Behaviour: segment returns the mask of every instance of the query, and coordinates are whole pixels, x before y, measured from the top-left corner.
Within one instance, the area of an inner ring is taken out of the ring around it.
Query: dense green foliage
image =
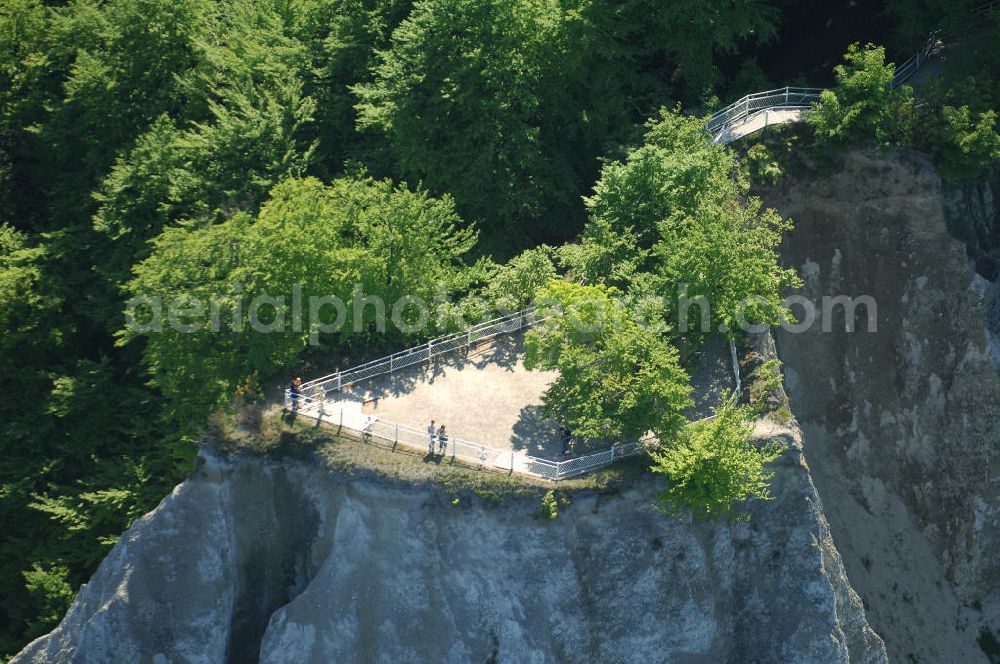
[[[973,113],[968,105],[957,106],[944,105],[922,125],[921,137],[917,144],[922,146],[934,156],[944,174],[958,176],[970,173],[976,174],[1000,160],[1000,133],[997,122],[998,116],[994,109]]]
[[[491,309],[499,311],[517,311],[534,302],[540,289],[557,276],[557,270],[553,258],[554,251],[545,244],[535,248],[526,250],[490,272],[483,293],[486,303]]]
[[[944,175],[954,177],[977,176],[1000,159],[1000,126],[997,112],[989,91],[992,86],[988,76],[980,74],[960,78],[946,86],[942,79],[933,80],[924,91],[924,103],[917,107],[915,122],[920,131],[914,131],[913,144],[931,155]]]
[[[544,411],[582,440],[634,440],[652,434],[664,450],[656,462],[681,487],[665,495],[683,510],[703,499],[702,509],[713,515],[725,513],[750,496],[763,496],[764,472],[738,474],[734,469],[762,467],[763,460],[733,432],[713,429],[702,434],[703,424],[685,430],[691,388],[681,359],[706,338],[720,332],[733,336],[753,324],[775,324],[791,316],[782,303],[784,290],[799,283],[795,273],[778,265],[777,246],[792,224],[748,194],[748,184],[730,149],[706,141],[702,121],[665,110],[650,124],[642,146],[628,152],[624,160],[606,164],[587,204],[590,215],[580,243],[562,246],[561,257],[573,277],[593,286],[555,281],[539,293],[540,303],[551,304],[560,315],[527,333],[525,364],[528,368],[557,369],[560,374],[543,396]],[[692,468],[690,459],[712,456],[728,475]],[[733,441],[706,448],[716,434],[729,436]],[[718,493],[712,493],[715,477],[719,482]]]
[[[765,465],[776,459],[782,452],[781,446],[773,442],[759,448],[750,441],[753,430],[754,412],[749,406],[737,406],[731,399],[724,399],[722,405],[716,409],[714,418],[695,423],[685,429],[677,442],[652,453],[654,463],[653,471],[667,476],[671,481],[660,494],[659,499],[664,508],[674,512],[692,511],[697,517],[732,516],[735,506],[751,497],[761,500],[771,499],[767,483],[774,473],[765,469]]]
[[[913,90],[909,85],[889,86],[896,72],[895,64],[885,62],[885,48],[869,45],[863,48],[852,44],[845,56],[845,64],[836,66],[837,86],[823,92],[820,101],[807,119],[814,129],[814,142],[823,152],[860,144],[881,147],[911,145],[927,153],[933,158],[942,174],[951,177],[969,177],[979,175],[1000,158],[1000,127],[995,106],[1000,96],[1000,79],[994,80],[990,66],[970,73],[968,63],[959,63],[950,73],[948,79],[932,75],[922,86],[919,104]],[[980,66],[989,62],[1000,64],[1000,49],[991,44],[984,51],[984,57],[977,61]]]
[[[703,112],[719,95],[768,82],[753,52],[799,29],[782,24],[790,4],[750,0],[294,0],[1,0],[0,10],[0,357],[0,495],[0,657],[51,627],[119,534],[182,478],[209,416],[244,395],[274,387],[298,361],[356,358],[450,326],[451,319],[435,316],[419,330],[373,329],[372,311],[347,309],[342,326],[329,325],[333,309],[282,332],[262,334],[229,326],[237,304],[248,314],[255,297],[336,296],[355,304],[356,286],[390,301],[405,294],[435,301],[435,310],[482,318],[488,310],[520,308],[543,290],[568,302],[590,293],[643,315],[583,340],[556,326],[538,341],[539,364],[565,373],[548,404],[575,428],[596,435],[678,434],[688,387],[681,360],[708,332],[683,326],[679,295],[711,300],[710,328],[733,334],[742,316],[774,323],[781,315],[779,292],[795,280],[774,261],[774,248],[789,224],[751,198],[731,151],[706,143],[699,120],[661,107]],[[946,89],[926,111],[927,149],[951,170],[990,163],[997,153],[994,107],[1000,85],[984,68],[969,91]],[[170,303],[194,306],[174,315],[191,333],[126,328],[127,301],[134,296],[162,299],[165,324]],[[896,0],[889,8],[905,19],[894,38],[904,53],[943,10],[922,0]],[[831,116],[831,128],[880,141],[882,101],[870,106],[880,121]],[[880,96],[866,71],[885,76],[874,59],[846,65],[844,86]],[[218,334],[197,310],[194,301],[220,309]],[[598,379],[590,362],[613,369],[614,384]],[[737,303],[749,295],[756,303],[743,313]],[[838,96],[843,108],[866,100]],[[258,323],[275,323],[266,305]]]
[[[256,376],[272,376],[295,361],[308,344],[331,340],[346,342],[352,335],[371,337],[373,332],[398,332],[398,327],[374,330],[375,306],[361,307],[363,298],[374,296],[391,305],[405,296],[432,302],[440,287],[445,296],[463,255],[474,245],[475,233],[457,229],[458,219],[449,200],[435,200],[425,195],[366,178],[343,178],[328,186],[312,178],[287,180],[275,187],[256,216],[241,212],[222,222],[196,228],[185,226],[167,228],[155,241],[152,255],[137,266],[128,290],[146,301],[134,311],[137,324],[123,330],[126,343],[140,336],[146,338],[144,361],[153,382],[168,402],[166,416],[179,427],[202,423],[210,412]],[[151,326],[155,299],[161,325],[147,334],[139,331]],[[337,298],[347,306],[340,312],[331,304],[320,306],[326,297]],[[298,321],[293,319],[292,293],[302,303]],[[167,324],[171,309],[180,325]],[[407,310],[399,309],[399,319],[407,324]]]
[[[885,49],[879,46],[851,44],[844,58],[845,62],[835,67],[837,82],[836,87],[822,92],[820,101],[807,119],[815,131],[816,142],[822,145],[842,146],[853,143],[865,142],[880,146],[897,144],[909,136],[913,112],[912,89],[906,85],[890,87],[896,67],[885,61]]]
[[[541,502],[540,511],[541,518],[548,521],[552,521],[558,518],[558,505],[553,491],[549,490],[544,495]]]
[[[670,440],[684,424],[683,411],[691,404],[689,378],[680,365],[677,350],[664,339],[658,328],[641,325],[631,318],[631,313],[614,297],[615,292],[603,286],[585,286],[554,280],[538,294],[541,305],[561,314],[526,334],[524,363],[527,368],[556,370],[560,373],[543,396],[543,411],[576,435],[591,440],[635,440],[651,432],[662,440]]]
[[[359,126],[385,135],[391,167],[408,180],[420,180],[434,192],[453,194],[464,217],[481,223],[491,248],[510,241],[510,231],[527,240],[565,237],[565,220],[580,218],[579,199],[592,182],[600,153],[627,136],[633,123],[669,99],[668,91],[696,101],[718,80],[715,55],[734,52],[741,43],[774,37],[777,11],[755,0],[720,3],[692,0],[667,3],[633,0],[623,3],[576,1],[558,3],[547,0],[425,0],[393,31],[390,46],[379,52],[373,80],[357,85]]]
[[[732,150],[706,141],[700,120],[664,110],[656,121],[650,121],[643,145],[629,152],[625,160],[606,165],[587,204],[591,216],[579,244],[565,246],[562,255],[574,274],[591,281],[622,287],[632,302],[660,307],[681,342],[695,344],[719,330],[733,335],[746,325],[756,323],[776,324],[789,315],[781,305],[784,289],[798,283],[793,271],[779,267],[776,250],[782,234],[792,225],[748,194],[749,185],[736,165]]]

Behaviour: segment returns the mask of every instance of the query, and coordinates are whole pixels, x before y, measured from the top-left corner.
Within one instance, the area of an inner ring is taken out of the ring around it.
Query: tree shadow
[[[446,377],[450,372],[471,368],[481,369],[490,365],[500,366],[510,372],[514,371],[520,360],[524,350],[523,333],[518,332],[487,340],[465,351],[454,351],[435,358],[429,362],[425,360],[399,370],[346,385],[340,389],[327,392],[326,397],[330,399],[367,402],[387,397],[399,397],[410,393],[420,384],[433,384],[437,379]]]
[[[554,420],[545,416],[540,405],[530,405],[522,408],[512,429],[511,444],[512,449],[516,451],[524,451],[533,456],[554,460],[562,458],[562,446],[563,435],[559,424]]]
[[[470,352],[467,359],[476,366],[481,367],[488,365],[497,365],[511,372],[518,365],[524,353],[524,332],[518,332],[493,339],[491,343],[485,343]]]
[[[683,414],[689,419],[695,420],[710,416],[718,402],[723,391],[735,389],[735,379],[732,372],[731,357],[727,340],[720,336],[713,336],[704,342],[689,358],[684,367],[689,372],[692,388],[691,397],[695,404]]]

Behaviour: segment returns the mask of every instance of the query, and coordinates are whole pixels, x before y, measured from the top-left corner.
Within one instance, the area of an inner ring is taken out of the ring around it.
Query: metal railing
[[[889,84],[889,88],[895,88],[901,85],[911,78],[916,73],[936,47],[940,38],[940,33],[934,32],[929,37],[923,48],[918,51],[896,68],[895,74]]]
[[[512,449],[501,449],[448,434],[443,444],[436,434],[366,414],[350,412],[342,407],[329,408],[330,401],[299,395],[294,412],[353,432],[365,440],[377,439],[394,448],[400,445],[460,461],[470,465],[532,476],[555,481],[565,479],[607,466],[620,459],[638,454],[643,448],[643,442],[616,443],[609,449],[561,461],[545,459],[522,453]]]
[[[535,316],[536,309],[532,307],[513,314],[481,323],[464,332],[447,335],[385,357],[304,383],[299,394],[293,395],[290,389],[285,389],[285,406],[299,414],[353,431],[364,439],[378,439],[395,447],[399,445],[441,454],[470,464],[552,480],[566,479],[607,466],[620,459],[641,453],[647,439],[613,444],[609,449],[560,461],[544,459],[509,449],[501,449],[449,435],[442,450],[438,437],[430,432],[358,412],[349,411],[330,403],[329,396],[358,381],[385,374],[470,347],[482,341],[528,328],[548,318]],[[737,394],[741,388],[735,346],[730,340],[729,345]]]
[[[754,131],[743,134],[732,131],[746,125],[761,115],[771,111],[800,109],[808,112],[818,101],[825,88],[802,88],[787,87],[747,95],[713,114],[705,125],[714,142],[726,144],[732,142]],[[912,78],[923,65],[944,36],[940,31],[934,31],[928,38],[923,47],[897,67],[888,87],[895,88]],[[994,0],[977,6],[970,21],[970,26],[1000,10],[1000,1]],[[803,117],[787,115],[777,118],[773,125],[800,121]],[[766,120],[760,129],[773,123]]]
[[[787,87],[755,93],[747,95],[712,115],[706,126],[716,139],[732,126],[744,124],[752,118],[767,110],[810,108],[813,103],[818,101],[823,88]]]
[[[349,384],[386,374],[391,374],[398,370],[432,360],[443,355],[470,347],[484,340],[526,329],[545,319],[536,317],[534,306],[517,312],[471,326],[468,330],[439,337],[418,346],[412,347],[366,363],[303,383],[300,389],[302,394],[312,398],[338,391]]]

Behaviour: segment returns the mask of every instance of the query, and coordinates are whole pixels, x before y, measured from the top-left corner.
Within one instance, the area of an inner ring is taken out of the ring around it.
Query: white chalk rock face
[[[14,662],[430,662],[803,662],[886,662],[884,645],[867,624],[862,604],[849,585],[803,460],[796,430],[776,431],[790,448],[776,464],[775,501],[753,504],[749,523],[694,523],[665,515],[651,506],[655,483],[646,480],[619,492],[575,493],[553,523],[538,519],[538,498],[506,498],[495,504],[465,495],[458,505],[438,487],[340,475],[310,461],[251,459],[229,461],[204,452],[196,473],[123,536],[57,629],[29,645]]]

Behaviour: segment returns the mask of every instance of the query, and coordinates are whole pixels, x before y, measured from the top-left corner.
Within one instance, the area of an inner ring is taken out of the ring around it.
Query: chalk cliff
[[[928,160],[912,152],[849,154],[842,170],[830,175],[800,174],[790,177],[766,199],[797,223],[783,250],[784,260],[806,279],[801,294],[817,304],[818,320],[804,333],[779,332],[776,337],[792,408],[802,428],[807,458],[849,576],[865,602],[874,629],[885,638],[891,661],[936,662],[988,662],[990,634],[1000,634],[1000,497],[996,462],[1000,451],[1000,380],[990,356],[990,305],[997,288],[984,277],[992,263],[996,213],[989,185],[943,185]],[[861,305],[846,320],[844,308],[834,307],[824,321],[822,298],[871,296],[877,308],[876,331],[868,332],[868,309]],[[969,243],[965,245],[949,233],[949,228]]]
[[[753,505],[748,524],[693,523],[664,515],[652,507],[653,483],[644,480],[619,492],[574,492],[554,523],[538,519],[538,497],[508,497],[496,504],[466,495],[457,503],[439,487],[340,474],[310,460],[228,459],[204,452],[196,473],[123,535],[56,630],[29,645],[14,662],[293,662],[374,661],[397,662],[802,662],[886,662],[883,643],[868,627],[861,603],[849,585],[803,461],[798,431],[769,425],[790,448],[778,462],[774,502]]]

